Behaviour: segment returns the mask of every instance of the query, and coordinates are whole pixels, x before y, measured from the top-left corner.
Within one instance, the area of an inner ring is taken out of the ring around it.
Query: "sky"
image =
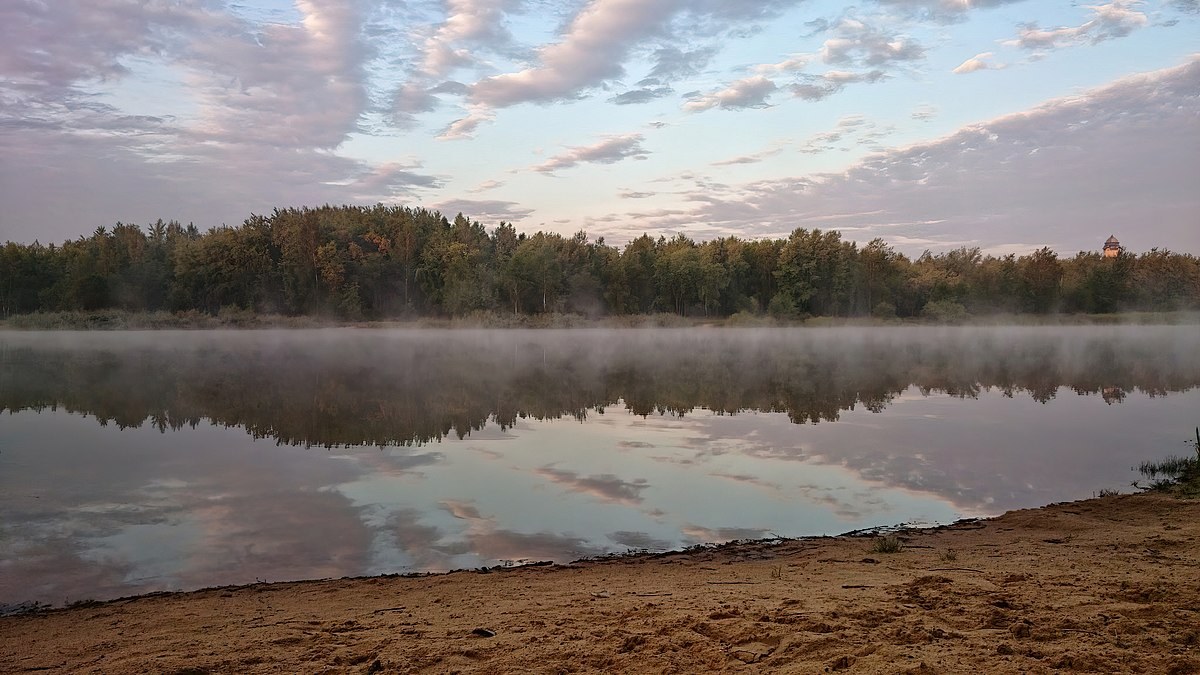
[[[856,4],[805,0],[8,0],[0,4],[0,241],[57,243],[121,221],[145,225],[159,218],[218,228],[279,207],[382,203],[460,212],[490,229],[506,220],[522,231],[584,232],[618,246],[640,235],[784,237],[797,227],[833,229],[862,244],[878,237],[910,256],[971,245],[1000,256],[1049,246],[1063,255],[1099,248],[1111,233],[1133,252],[1155,247],[1200,254],[1200,0],[1062,2],[1026,0],[864,0]]]

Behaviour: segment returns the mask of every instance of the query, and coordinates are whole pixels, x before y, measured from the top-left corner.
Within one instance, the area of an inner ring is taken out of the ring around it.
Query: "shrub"
[[[870,550],[873,553],[886,554],[899,553],[903,548],[903,544],[898,535],[888,535],[880,536],[875,539]]]
[[[959,321],[966,318],[968,314],[965,307],[961,304],[950,300],[940,300],[927,303],[922,310],[922,316],[929,319],[939,322],[946,322]]]
[[[1142,486],[1135,481],[1132,486],[1142,489],[1176,492],[1188,496],[1200,496],[1200,426],[1196,430],[1195,440],[1186,441],[1195,449],[1195,456],[1189,457],[1170,456],[1158,462],[1147,461],[1140,464],[1137,470],[1151,482],[1148,486]]]

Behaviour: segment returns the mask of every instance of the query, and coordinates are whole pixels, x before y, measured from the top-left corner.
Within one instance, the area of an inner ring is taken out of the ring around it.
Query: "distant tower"
[[[1103,248],[1103,256],[1106,258],[1116,258],[1123,250],[1119,242],[1113,234],[1106,241]]]

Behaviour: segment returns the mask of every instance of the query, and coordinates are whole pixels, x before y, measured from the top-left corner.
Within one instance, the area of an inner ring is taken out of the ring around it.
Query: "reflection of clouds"
[[[332,491],[276,490],[261,495],[224,487],[218,497],[209,489],[178,488],[171,503],[115,509],[111,504],[86,505],[67,516],[4,530],[6,558],[0,565],[0,602],[34,600],[56,603],[84,598],[106,599],[134,593],[252,582],[257,579],[282,580],[353,575],[365,568],[370,535],[344,497]]]
[[[72,523],[39,524],[0,522],[0,539],[5,553],[0,561],[0,606],[28,601],[46,602],[55,604],[95,598],[105,598],[158,589],[151,580],[131,584],[127,580],[134,576],[133,567],[129,562],[111,557],[101,558],[90,556],[79,534],[88,532],[87,527]]]
[[[670,548],[671,543],[667,541],[653,537],[644,532],[622,531],[608,533],[607,538],[615,543],[626,547],[630,549],[641,550],[653,550],[651,551],[664,550]]]
[[[462,544],[442,546],[442,550],[455,553],[472,553],[484,560],[497,561],[521,561],[548,560],[556,562],[567,562],[604,553],[605,548],[591,545],[585,538],[544,532],[536,533],[524,533],[503,529],[469,536]]]
[[[414,568],[424,571],[443,571],[449,568],[448,555],[437,547],[443,536],[441,530],[434,526],[420,524],[423,512],[410,508],[401,508],[390,513],[385,524],[385,530],[404,553],[408,555]]]
[[[484,561],[551,560],[557,562],[564,562],[604,553],[604,548],[588,544],[587,539],[571,535],[546,532],[526,533],[500,528],[494,517],[482,515],[473,503],[460,500],[442,500],[441,507],[457,519],[466,521],[467,526],[461,540],[432,545],[435,550],[448,555],[473,555]]]
[[[363,472],[389,476],[420,475],[418,469],[446,463],[446,456],[440,452],[420,452],[411,448],[388,448],[374,450],[367,448],[356,449],[353,453],[344,453],[332,456],[349,460],[359,467],[367,470]]]
[[[765,480],[757,476],[746,474],[734,474],[722,472],[712,472],[709,475],[756,487],[771,492],[779,492],[783,489],[779,484]]]
[[[847,520],[860,520],[866,515],[874,511],[871,509],[860,508],[866,504],[877,508],[885,506],[884,501],[867,493],[856,492],[851,500],[838,499],[836,492],[845,492],[844,486],[833,487],[814,485],[799,485],[796,490],[807,500],[813,503],[825,506],[838,517]]]
[[[682,466],[689,466],[698,464],[698,461],[693,457],[668,456],[664,455],[655,455],[650,457],[653,461],[663,463],[674,464]]]
[[[905,404],[879,414],[861,410],[847,411],[839,424],[797,426],[762,417],[698,418],[695,423],[715,439],[742,440],[736,454],[757,460],[842,467],[862,481],[944,500],[964,514],[988,514],[1070,498],[1086,497],[1101,487],[1118,487],[1133,477],[1128,467],[1145,458],[1138,448],[1170,446],[1171,430],[1182,425],[1200,398],[1200,391],[1178,392],[1160,400],[1147,393],[1126,397],[1118,414],[1100,397],[1068,396],[1069,389],[1050,387],[1045,392],[1054,402],[1049,406],[1036,397],[1013,397],[1000,388],[982,388],[967,399],[945,394],[922,396],[918,387],[909,387],[897,399]],[[867,493],[841,496],[810,492],[805,496],[849,520],[885,511],[885,503]],[[770,466],[740,473],[770,475]]]
[[[0,564],[0,602],[34,600],[56,603],[83,598],[107,599],[132,593],[248,582],[261,578],[276,580],[357,574],[363,571],[370,539],[356,509],[337,493],[322,488],[356,477],[359,467],[326,455],[252,441],[237,430],[203,427],[165,436],[154,429],[122,430],[95,428],[93,422],[62,413],[16,414],[6,430],[16,428],[40,443],[15,447],[5,454],[23,464],[22,479],[40,499],[14,499],[8,487],[14,476],[0,474],[0,528],[5,553]]]
[[[202,539],[185,561],[186,566],[179,576],[186,587],[195,587],[213,583],[215,578],[224,583],[248,583],[260,578],[272,581],[346,576],[356,574],[367,566],[371,535],[359,516],[359,510],[342,494],[329,490],[315,491],[286,490],[267,493],[244,493],[219,499],[200,501],[189,507],[190,515],[202,528]]]
[[[473,503],[459,500],[444,500],[440,502],[443,509],[450,513],[453,517],[473,523],[485,520]]]
[[[135,382],[179,357],[197,360],[141,393],[202,422],[210,405],[224,424],[256,423],[254,433],[273,438],[290,403],[302,404],[284,437],[310,433],[357,438],[359,402],[378,403],[377,436],[411,428],[471,430],[502,401],[505,414],[464,442],[448,440],[434,452],[408,447],[302,450],[253,441],[237,430],[201,426],[163,434],[148,426],[123,432],[59,412],[7,416],[0,439],[33,439],[0,455],[0,603],[33,587],[48,601],[156,590],[155,583],[208,585],[261,577],[330,576],[411,564],[418,569],[449,569],[508,559],[570,560],[619,545],[681,543],[675,533],[682,522],[742,526],[716,529],[688,525],[689,541],[717,541],[775,532],[791,535],[835,530],[840,522],[879,514],[875,524],[911,519],[929,511],[983,513],[1043,503],[1120,485],[1145,447],[1177,448],[1174,430],[1196,409],[1200,391],[1179,391],[1197,381],[1196,339],[1173,330],[999,331],[914,328],[910,331],[729,331],[621,334],[577,332],[556,346],[556,333],[422,333],[415,354],[442,354],[421,341],[447,342],[460,353],[514,353],[511,364],[484,371],[464,360],[467,385],[448,370],[447,386],[417,387],[428,368],[394,334],[229,335],[232,346],[200,342],[177,352],[159,348],[150,368],[136,366],[137,356],[68,349],[75,361],[108,364],[96,391],[38,389],[62,375],[94,375],[102,369],[61,369],[23,385],[64,407],[73,404],[103,420],[142,419]],[[246,391],[218,386],[232,373],[200,346],[223,358],[253,346],[246,360],[264,369],[274,364],[269,338],[281,340],[286,354],[312,354],[315,367]],[[286,396],[310,375],[339,390],[329,411]],[[570,424],[571,442],[535,419],[554,419],[561,407],[583,411],[598,400],[613,410]],[[357,354],[384,350],[402,354],[362,376],[345,374]],[[741,414],[742,410],[810,410],[796,420],[826,416],[829,407],[842,411],[839,424],[797,425],[782,413]],[[321,360],[322,350],[304,341],[324,338],[329,354],[349,355],[350,362]],[[1101,394],[1128,391],[1120,405],[1106,405]],[[326,489],[352,494],[350,484],[362,490],[353,504]],[[626,395],[650,416],[625,412]],[[880,414],[862,400],[888,399]],[[663,399],[688,414],[662,413]],[[176,527],[194,532],[151,539]],[[538,499],[553,491],[554,513]],[[510,339],[510,349],[488,348]],[[1146,394],[1172,394],[1151,402]]]
[[[767,460],[775,460],[801,462],[807,462],[812,460],[816,457],[800,445],[780,445],[770,444],[767,440],[763,444],[756,444],[748,446],[742,449],[742,454],[758,459]]]
[[[648,480],[642,479],[627,481],[611,474],[603,474],[591,476],[581,476],[571,471],[557,469],[548,466],[535,470],[535,474],[544,477],[557,484],[565,486],[569,491],[579,494],[587,494],[605,502],[629,505],[636,505],[642,502],[641,492],[649,486]]]
[[[469,449],[477,453],[490,460],[502,460],[506,456],[502,453],[489,449],[478,447],[471,447]]]
[[[688,543],[722,543],[737,540],[760,539],[769,535],[769,530],[765,528],[728,527],[712,529],[694,525],[687,525],[681,528],[681,532]]]

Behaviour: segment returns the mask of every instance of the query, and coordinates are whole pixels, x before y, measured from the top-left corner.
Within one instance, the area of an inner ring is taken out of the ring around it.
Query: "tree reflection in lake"
[[[941,520],[1084,496],[1128,481],[1130,464],[1172,452],[1200,406],[1200,331],[1187,327],[545,331],[320,330],[316,331],[105,333],[0,333],[0,453],[0,604],[28,599],[52,602],[227,583],[476,566],[520,559],[563,559],[628,548],[666,548],[729,538],[830,533],[912,519]],[[295,450],[292,445],[332,448],[330,452]]]
[[[879,412],[908,387],[972,398],[985,388],[1047,401],[1063,386],[1116,403],[1131,390],[1156,395],[1187,390],[1200,384],[1200,340],[1194,327],[912,328],[757,330],[728,329],[516,331],[364,330],[120,333],[10,333],[0,335],[0,411],[61,407],[125,427],[179,428],[206,420],[292,445],[319,446],[420,444],[452,435],[460,438],[492,421],[506,429],[519,418],[583,417],[621,402],[634,414],[688,413],[700,407],[721,413],[784,412],[796,423],[831,421],[858,405]]]

